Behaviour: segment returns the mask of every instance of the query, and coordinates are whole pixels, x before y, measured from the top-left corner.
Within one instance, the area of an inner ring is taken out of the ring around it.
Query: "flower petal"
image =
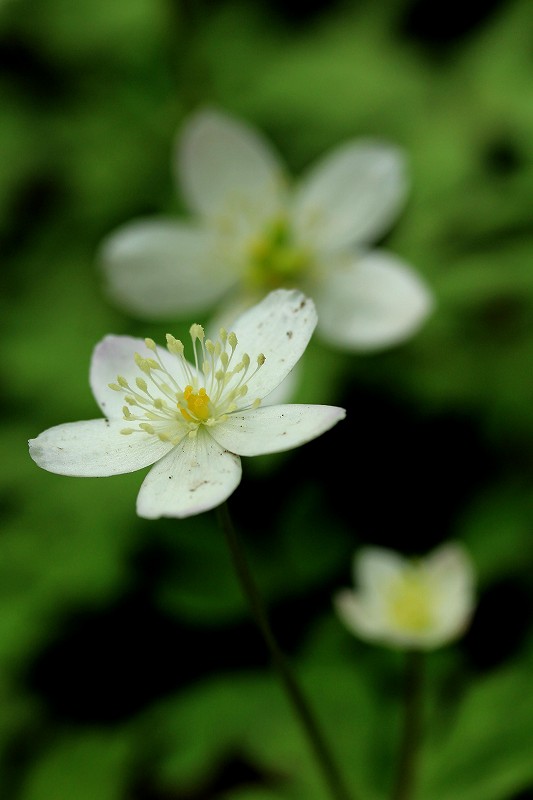
[[[301,360],[295,366],[278,386],[269,393],[263,400],[265,406],[272,406],[290,402],[295,395],[297,390],[301,383],[303,372]]]
[[[150,355],[143,340],[128,336],[122,336],[108,335],[95,346],[92,354],[89,378],[91,389],[96,400],[105,416],[109,419],[121,420],[122,427],[125,427],[122,410],[125,404],[124,395],[109,388],[109,383],[115,383],[119,375],[123,376],[131,385],[135,386],[135,378],[141,373],[134,361],[135,352],[140,352],[144,355]]]
[[[211,109],[204,109],[193,114],[185,123],[179,135],[176,157],[176,175],[190,209],[210,217],[221,214],[242,213],[262,222],[275,215],[281,207],[284,183],[284,171],[279,156],[257,130],[230,115]]]
[[[91,362],[90,373],[90,384],[93,394],[105,416],[112,419],[121,419],[124,428],[123,414],[122,410],[125,404],[125,398],[124,393],[112,390],[108,385],[116,382],[119,375],[125,378],[134,390],[136,378],[144,376],[149,384],[151,380],[144,375],[136,364],[134,358],[136,353],[147,358],[153,358],[155,353],[147,348],[144,339],[127,336],[107,335],[94,349]],[[157,353],[162,361],[174,378],[183,388],[189,383],[190,378],[183,368],[183,362],[178,358],[171,355],[165,348],[157,347]],[[150,387],[156,396],[162,394],[154,387]],[[195,369],[191,364],[191,369],[194,373]]]
[[[365,597],[375,596],[382,598],[392,583],[397,580],[407,567],[408,563],[406,559],[398,553],[379,547],[366,547],[356,554],[353,564],[353,570],[354,584]]]
[[[242,471],[240,457],[223,449],[205,430],[199,429],[196,437],[192,438],[187,437],[150,470],[141,487],[137,501],[137,512],[141,517],[152,519],[163,517],[182,518],[201,513],[217,506],[227,499],[240,483]]]
[[[475,605],[475,577],[473,564],[467,552],[459,543],[447,542],[427,557],[426,564],[429,579],[436,593],[437,601],[435,605],[437,618],[435,622],[437,633],[443,640],[454,638],[462,632],[470,621]]]
[[[103,241],[99,256],[99,261],[104,274],[107,292],[114,302],[128,311],[145,318],[158,319],[176,315],[181,315],[210,307],[235,281],[234,273],[217,254],[211,233],[198,227],[164,219],[137,220],[121,227]]]
[[[317,437],[328,430],[345,417],[345,410],[336,406],[318,405],[289,404],[262,407],[229,415],[228,419],[212,429],[212,435],[222,447],[244,456],[252,456],[285,451],[301,445]]]
[[[215,340],[221,327],[229,330],[233,330],[233,324],[238,317],[254,304],[260,303],[261,297],[253,298],[240,294],[219,307],[216,314],[210,318],[208,329],[206,331],[207,336]],[[268,405],[289,402],[296,392],[303,374],[301,360],[294,367],[282,381],[279,385],[274,388],[268,395],[262,398]]]
[[[395,219],[404,203],[408,187],[404,155],[399,148],[381,142],[369,140],[356,140],[339,146],[320,160],[298,183],[294,199],[294,223],[297,235],[303,242],[313,242],[318,249],[336,249],[353,243],[362,244],[373,242],[387,230]]]
[[[319,313],[319,331],[322,337],[335,346],[354,351],[370,351],[399,344],[417,332],[434,308],[434,298],[429,288],[413,269],[394,256],[383,251],[375,250],[363,255],[349,265],[332,272],[324,282],[316,296]]]
[[[378,547],[366,547],[356,554],[352,566],[355,589],[354,596],[356,597],[360,615],[365,616],[373,630],[373,636],[378,637],[383,633],[387,634],[390,628],[389,595],[391,586],[396,583],[406,568],[408,563],[404,557],[393,551]]]
[[[260,303],[244,312],[230,328],[236,333],[238,341],[235,358],[239,360],[245,352],[251,357],[251,366],[255,366],[255,359],[262,353],[265,357],[265,361],[249,384],[249,392],[245,401],[250,402],[256,398],[263,398],[279,385],[288,374],[303,354],[318,321],[313,301],[298,290],[279,289],[270,293]]]
[[[384,635],[383,620],[381,609],[368,604],[355,592],[346,588],[336,593],[333,598],[334,607],[340,619],[351,632],[360,637],[367,640],[378,640]]]
[[[94,477],[107,476],[132,472],[152,464],[166,454],[173,445],[160,441],[157,437],[139,432],[131,435],[124,435],[119,432],[126,426],[123,420],[108,421],[100,419],[58,425],[49,429],[29,441],[30,455],[37,464],[48,471],[64,475],[84,477]]]

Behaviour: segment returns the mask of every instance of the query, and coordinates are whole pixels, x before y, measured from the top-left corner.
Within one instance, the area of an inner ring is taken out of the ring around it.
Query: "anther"
[[[171,354],[182,356],[184,352],[184,347],[181,341],[176,339],[172,334],[168,333],[166,334],[167,348]]]
[[[204,330],[202,326],[194,322],[190,329],[190,334],[193,342],[197,339],[202,341],[204,338]]]

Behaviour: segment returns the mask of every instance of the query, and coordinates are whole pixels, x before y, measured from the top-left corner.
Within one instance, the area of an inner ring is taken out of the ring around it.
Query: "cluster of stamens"
[[[293,241],[288,223],[285,218],[280,218],[273,221],[267,228],[263,235],[253,240],[249,249],[249,261],[248,278],[252,285],[269,290],[293,284],[298,278],[310,265],[310,255],[304,248],[299,246]]]
[[[414,566],[408,572],[397,579],[391,586],[389,592],[389,612],[394,623],[404,630],[414,632],[423,631],[431,625],[432,619],[432,602],[433,596],[430,585],[424,575],[421,575],[419,570]]]
[[[166,335],[167,351],[179,360],[181,367],[180,373],[186,377],[185,385],[181,385],[163,361],[154,341],[149,338],[145,339],[146,347],[153,353],[154,357],[145,357],[136,352],[134,360],[142,375],[137,376],[134,387],[122,376],[118,376],[115,383],[108,384],[111,389],[124,394],[123,416],[126,421],[138,425],[122,429],[121,433],[125,435],[141,432],[151,434],[174,445],[179,443],[186,435],[195,436],[201,424],[210,427],[224,421],[230,414],[238,409],[256,407],[261,403],[259,398],[247,403],[244,399],[248,392],[248,385],[265,361],[263,353],[257,356],[255,369],[250,372],[251,360],[248,354],[244,353],[236,364],[234,358],[237,345],[237,336],[221,328],[217,342],[205,338],[203,327],[194,323],[190,329],[194,355],[194,367],[184,358],[184,347],[181,341],[170,334]]]

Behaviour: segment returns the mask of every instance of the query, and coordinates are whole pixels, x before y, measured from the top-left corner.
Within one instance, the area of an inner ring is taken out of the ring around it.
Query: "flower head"
[[[423,558],[408,559],[392,551],[379,548],[366,548],[356,555],[354,562],[354,582],[358,588],[354,590],[343,589],[335,595],[334,602],[339,617],[350,630],[363,639],[397,647],[416,649],[432,649],[446,644],[462,634],[470,621],[474,606],[474,569],[467,552],[457,543],[447,543]]]
[[[351,350],[370,350],[397,344],[416,332],[433,308],[433,294],[412,268],[390,253],[370,246],[386,232],[403,205],[408,188],[403,154],[398,148],[375,140],[359,139],[342,144],[324,157],[292,185],[280,157],[258,131],[241,121],[215,110],[201,110],[188,117],[177,139],[175,169],[178,186],[193,217],[190,221],[160,218],[133,221],[107,236],[100,254],[109,293],[124,308],[146,318],[163,318],[209,309],[223,301],[220,319],[225,323],[270,291],[279,287],[299,288],[314,299],[318,312],[318,333],[332,345]]]
[[[236,322],[232,332],[222,329],[217,340],[206,339],[202,325],[192,325],[190,331],[193,358],[186,361],[184,344],[168,333],[166,349],[158,347],[152,339],[141,340],[126,336],[107,336],[94,349],[90,372],[90,386],[105,418],[60,425],[47,430],[29,442],[31,455],[38,465],[52,472],[74,476],[103,476],[131,472],[153,464],[140,489],[136,512],[145,518],[186,517],[218,506],[235,490],[241,479],[241,456],[253,456],[292,449],[322,434],[346,416],[343,408],[321,405],[286,404],[268,405],[268,396],[285,379],[305,349],[317,322],[314,303],[297,290],[281,290],[271,292],[261,303],[245,312]]]

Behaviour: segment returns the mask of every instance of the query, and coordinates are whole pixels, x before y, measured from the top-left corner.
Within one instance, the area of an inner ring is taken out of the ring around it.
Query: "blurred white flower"
[[[364,548],[354,557],[354,576],[355,590],[342,590],[335,595],[334,604],[339,617],[350,630],[362,639],[396,647],[412,649],[432,649],[443,645],[459,637],[469,624],[475,604],[474,569],[470,557],[459,543],[446,543],[424,558],[408,559],[395,552],[379,548]]]
[[[30,454],[39,466],[54,473],[83,477],[116,475],[154,465],[144,480],[137,499],[137,513],[144,518],[185,517],[211,509],[223,502],[238,487],[242,473],[240,457],[278,452],[294,448],[324,433],[345,417],[345,410],[334,406],[293,404],[261,405],[262,401],[285,379],[306,348],[317,322],[314,302],[298,291],[280,289],[269,294],[261,303],[245,312],[236,322],[232,333],[222,330],[216,342],[205,338],[201,325],[190,327],[194,357],[192,364],[185,360],[183,344],[168,333],[166,350],[156,346],[152,339],[141,340],[126,336],[106,336],[94,350],[90,372],[90,384],[96,400],[106,418],[63,424],[47,430],[29,442]]]
[[[189,221],[170,218],[137,219],[111,233],[103,242],[100,257],[109,296],[125,309],[145,318],[160,319],[216,308],[219,322],[226,326],[237,314],[276,287],[299,288],[314,299],[319,314],[317,333],[331,345],[349,350],[367,351],[399,344],[417,331],[434,307],[433,294],[418,274],[393,254],[370,246],[386,232],[403,206],[408,186],[402,150],[373,139],[354,139],[341,144],[311,167],[292,187],[280,157],[257,130],[231,116],[214,110],[199,110],[186,120],[176,142],[175,163],[176,184],[194,217]]]

